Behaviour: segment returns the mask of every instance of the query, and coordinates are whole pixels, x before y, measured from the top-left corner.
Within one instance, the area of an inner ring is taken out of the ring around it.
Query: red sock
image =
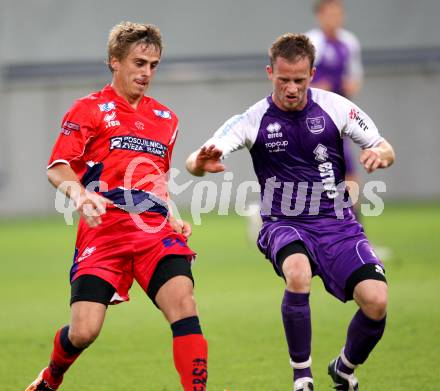
[[[208,346],[206,341],[202,334],[189,334],[187,335],[174,337],[173,342],[174,362],[181,379],[181,382],[185,391],[206,391],[207,374],[207,364]]]
[[[42,377],[47,381],[52,388],[57,389],[63,380],[63,375],[78,357],[82,351],[82,349],[78,349],[73,346],[68,338],[68,334],[69,326],[65,326],[56,333],[54,340],[54,345],[49,365],[45,370]]]

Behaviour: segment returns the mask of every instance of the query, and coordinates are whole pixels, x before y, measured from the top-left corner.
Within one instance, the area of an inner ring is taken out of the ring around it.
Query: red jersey
[[[107,85],[102,90],[77,100],[63,118],[60,135],[54,147],[48,164],[48,168],[58,163],[68,163],[80,179],[83,185],[87,186],[93,182],[92,190],[98,191],[115,202],[117,206],[123,205],[126,192],[130,190],[131,197],[135,204],[146,199],[166,208],[165,201],[167,197],[167,173],[170,167],[171,156],[177,133],[178,119],[174,113],[151,97],[143,97],[136,110],[123,98],[117,94],[111,86]],[[151,203],[148,207],[143,209],[153,211]]]

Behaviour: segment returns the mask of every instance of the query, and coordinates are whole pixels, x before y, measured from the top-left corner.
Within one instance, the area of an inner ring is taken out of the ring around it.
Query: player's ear
[[[273,67],[271,65],[267,65],[266,68],[266,72],[268,76],[269,80],[273,80]]]
[[[119,60],[115,57],[111,57],[110,61],[110,65],[113,71],[118,71],[120,66],[120,64]]]
[[[313,67],[310,72],[311,79],[310,80],[312,81],[316,72],[316,67]]]

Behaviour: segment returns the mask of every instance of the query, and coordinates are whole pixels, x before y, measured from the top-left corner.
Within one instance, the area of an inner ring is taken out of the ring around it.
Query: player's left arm
[[[192,228],[189,222],[179,219],[176,218],[173,214],[173,207],[172,202],[168,196],[167,204],[168,206],[168,214],[167,219],[169,224],[175,233],[181,234],[188,238],[192,233]]]
[[[386,168],[390,166],[394,163],[395,157],[395,153],[392,146],[384,139],[376,146],[371,148],[367,148],[362,151],[360,157],[360,162],[368,173],[374,172],[377,168]]]
[[[369,174],[379,168],[386,168],[393,164],[395,158],[395,154],[391,145],[380,134],[378,129],[373,121],[365,112],[352,102],[342,97],[335,97],[338,104],[338,109],[341,110],[342,126],[341,135],[350,137],[353,141],[361,147],[362,151],[359,160]]]

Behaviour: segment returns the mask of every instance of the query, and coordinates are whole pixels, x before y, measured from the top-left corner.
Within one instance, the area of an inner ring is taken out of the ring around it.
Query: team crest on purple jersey
[[[309,131],[314,134],[319,134],[323,132],[325,128],[325,120],[324,116],[318,116],[320,117],[310,118],[306,118],[306,124]]]

